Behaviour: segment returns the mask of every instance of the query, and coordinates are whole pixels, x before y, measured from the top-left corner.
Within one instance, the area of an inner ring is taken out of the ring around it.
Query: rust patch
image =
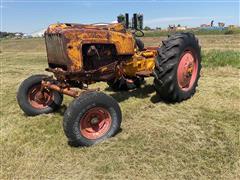
[[[49,68],[46,70],[54,73],[55,77],[59,80],[76,81],[88,84],[100,81],[108,81],[121,76],[135,77],[136,76],[150,76],[155,66],[155,59],[157,55],[157,51],[158,47],[151,47],[147,48],[142,51],[137,51],[135,48],[135,41],[131,32],[127,31],[122,24],[116,24],[98,25],[94,24],[90,25],[74,24],[58,24],[50,25],[45,34],[46,43]],[[63,92],[73,96],[72,92],[65,90]]]
[[[83,68],[83,64],[82,45],[85,44],[97,43],[108,44],[114,44],[116,48],[117,55],[134,55],[134,41],[133,37],[131,33],[125,30],[122,24],[97,25],[65,24],[54,24],[49,26],[49,27],[45,33],[45,37],[47,50],[48,60],[50,64],[54,64],[59,65],[64,65],[68,68],[66,69],[71,71],[80,70]]]
[[[113,62],[115,63],[112,63],[102,67],[95,70],[91,70],[87,71],[83,70],[75,71],[66,71],[60,68],[56,68],[52,69],[53,68],[48,68],[45,70],[53,73],[57,79],[66,80],[75,80],[83,82],[87,84],[91,84],[92,82],[105,81],[109,81],[107,80],[112,79],[116,76],[115,72],[116,73],[117,62]]]
[[[42,87],[45,88],[60,92],[61,93],[75,98],[79,96],[83,93],[97,91],[101,90],[99,88],[95,89],[86,89],[79,91],[72,89],[66,85],[63,86],[63,84],[59,85],[53,83],[53,82],[45,80],[43,80],[41,84]]]

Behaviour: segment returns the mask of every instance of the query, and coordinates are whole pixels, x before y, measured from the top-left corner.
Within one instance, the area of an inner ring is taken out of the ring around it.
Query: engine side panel
[[[157,55],[157,51],[155,50],[146,50],[148,51],[144,51],[136,53],[132,57],[132,58],[123,63],[123,70],[125,74],[126,75],[132,77],[139,75],[147,76],[151,75],[153,70],[155,66],[155,59]]]
[[[74,71],[83,69],[83,63],[82,46],[85,44],[112,44],[115,46],[117,55],[134,55],[134,43],[135,45],[134,39],[131,33],[126,31],[121,24],[109,25],[102,26],[86,25],[73,25],[60,24],[56,25],[51,25],[46,32],[45,35],[47,51],[49,64],[64,66],[67,66],[67,70]],[[57,38],[51,38],[51,36],[56,37]]]

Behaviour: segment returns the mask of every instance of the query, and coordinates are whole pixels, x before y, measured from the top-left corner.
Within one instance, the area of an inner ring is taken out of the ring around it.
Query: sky
[[[118,14],[128,12],[129,14],[138,13],[144,13],[144,25],[149,26],[153,28],[158,27],[166,28],[170,24],[179,24],[190,27],[196,27],[202,24],[210,24],[210,20],[214,20],[216,26],[218,22],[225,22],[227,25],[232,24],[239,25],[239,16],[240,0],[86,0],[84,1],[78,0],[0,0],[1,20],[1,31],[31,33],[36,32],[46,27],[50,24],[58,22],[88,23],[109,22],[115,21]]]

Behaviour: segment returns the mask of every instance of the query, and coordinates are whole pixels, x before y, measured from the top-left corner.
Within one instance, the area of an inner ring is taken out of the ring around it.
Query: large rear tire
[[[120,108],[116,100],[109,96],[103,93],[99,92],[90,92],[82,95],[74,100],[69,106],[66,111],[64,115],[64,119],[63,123],[64,131],[69,141],[69,144],[73,146],[89,146],[100,142],[106,139],[115,135],[119,131],[121,123],[122,117]]]
[[[28,116],[35,116],[41,114],[45,114],[50,113],[59,108],[63,100],[63,95],[56,91],[45,89],[41,92],[41,82],[43,79],[49,77],[46,75],[33,75],[23,81],[20,86],[17,93],[17,100],[20,107]]]
[[[161,99],[171,102],[180,102],[189,98],[195,94],[196,88],[198,84],[198,80],[200,76],[201,64],[200,47],[197,38],[191,33],[178,33],[171,36],[166,40],[158,51],[158,56],[156,60],[155,68],[153,73],[155,78],[154,79],[154,85],[157,92]]]

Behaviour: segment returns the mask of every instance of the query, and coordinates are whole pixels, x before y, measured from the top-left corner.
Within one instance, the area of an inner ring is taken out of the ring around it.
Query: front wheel
[[[197,38],[191,33],[178,33],[171,36],[165,41],[163,41],[163,45],[158,51],[158,56],[156,60],[156,65],[153,73],[155,77],[154,82],[155,88],[159,96],[164,100],[172,102],[180,102],[193,96],[196,90],[198,80],[200,76],[201,64],[200,47]]]
[[[20,107],[28,116],[34,116],[36,115],[50,113],[59,108],[61,104],[63,99],[63,95],[56,91],[51,90],[47,89],[41,89],[41,83],[43,79],[49,77],[45,75],[33,75],[23,81],[20,86],[17,93],[17,100]]]
[[[122,118],[121,111],[119,106],[117,102],[111,97],[103,93],[99,92],[90,92],[82,95],[74,100],[69,106],[64,115],[64,119],[63,123],[64,131],[69,141],[69,144],[73,146],[89,146],[100,142],[106,139],[115,135],[119,131]]]

